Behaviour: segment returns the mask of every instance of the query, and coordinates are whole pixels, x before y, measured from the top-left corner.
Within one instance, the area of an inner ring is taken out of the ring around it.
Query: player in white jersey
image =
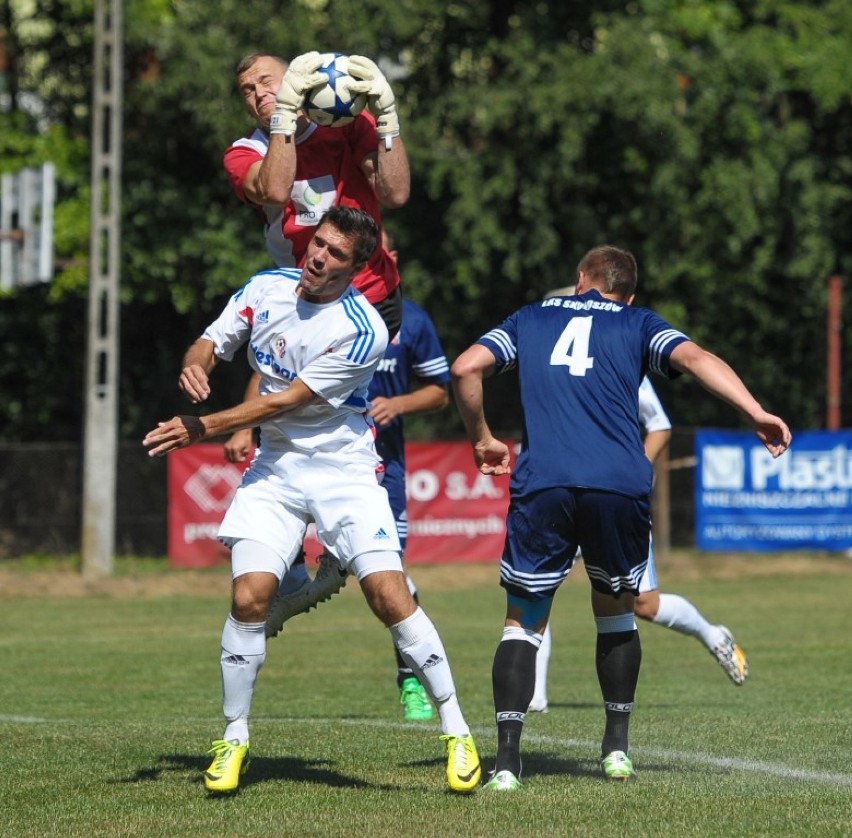
[[[434,325],[426,312],[411,300],[403,299],[403,309],[405,313],[399,333],[389,341],[385,355],[371,381],[368,393],[371,404],[371,414],[377,430],[376,445],[384,470],[382,485],[388,495],[404,557],[408,531],[407,503],[405,485],[405,458],[404,415],[441,410],[448,405],[449,366]],[[346,581],[332,557],[322,554],[314,579],[308,578],[304,563],[297,563],[284,578],[267,617],[267,637],[277,636],[287,620],[331,597]],[[395,648],[397,686],[404,719],[408,721],[430,721],[434,716],[434,710],[425,690]],[[391,237],[382,227],[382,245],[396,264],[397,256]],[[407,574],[406,581],[414,600],[419,604],[417,586],[411,575]]]
[[[635,602],[635,615],[645,620],[694,637],[706,647],[735,685],[742,686],[748,674],[747,657],[727,627],[710,623],[690,601],[677,594],[660,593],[655,570],[653,547],[651,543],[648,558],[648,564],[639,586],[639,594]],[[639,387],[639,419],[645,433],[644,440],[645,455],[652,464],[668,443],[671,435],[671,423],[647,375]],[[529,707],[529,712],[548,712],[547,679],[552,646],[551,622],[547,623],[536,659],[536,677],[534,694]],[[571,287],[559,292],[568,295],[575,293]]]
[[[783,420],[766,412],[727,363],[700,347],[653,312],[632,305],[637,280],[636,259],[629,253],[607,245],[590,250],[578,264],[577,295],[544,300],[521,308],[458,357],[451,369],[456,400],[481,473],[493,475],[510,474],[509,446],[494,437],[484,415],[483,381],[496,372],[517,367],[524,423],[523,439],[516,465],[512,467],[506,541],[500,567],[500,585],[506,589],[506,618],[491,670],[497,731],[497,754],[489,791],[512,791],[520,788],[522,730],[534,689],[536,656],[556,592],[567,576],[580,546],[592,590],[591,603],[597,631],[595,663],[605,711],[605,727],[601,745],[601,769],[606,780],[626,781],[635,774],[628,752],[629,725],[641,663],[641,646],[634,618],[634,604],[648,559],[652,468],[643,451],[638,413],[638,390],[647,371],[670,377],[689,372],[710,392],[745,415],[772,457],[780,456],[790,444],[791,434]]]
[[[261,396],[229,409],[200,417],[176,416],[148,433],[143,442],[153,457],[225,432],[261,425],[261,444],[221,524],[219,538],[231,548],[233,584],[231,610],[224,626],[220,656],[226,725],[222,739],[212,742],[213,761],[203,777],[208,791],[234,792],[249,763],[249,715],[257,676],[266,656],[266,616],[281,579],[299,553],[308,522],[315,521],[319,539],[344,569],[356,576],[369,606],[390,631],[395,645],[423,684],[438,709],[447,753],[447,780],[452,791],[469,792],[480,782],[479,756],[459,704],[445,649],[431,620],[414,601],[406,584],[395,525],[387,494],[375,476],[381,465],[374,443],[375,429],[368,412],[367,387],[388,343],[387,329],[377,311],[349,283],[377,246],[378,228],[368,213],[347,207],[334,207],[323,217],[309,245],[303,270],[278,269],[257,274],[230,300],[219,317],[187,351],[179,385],[194,402],[204,401],[210,393],[209,375],[218,360],[230,360],[246,344],[250,364],[261,376]]]

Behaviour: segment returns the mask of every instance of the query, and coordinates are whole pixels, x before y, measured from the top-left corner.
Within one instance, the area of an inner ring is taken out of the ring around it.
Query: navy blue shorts
[[[525,599],[538,600],[551,597],[569,574],[579,546],[592,587],[598,591],[618,597],[623,591],[638,595],[640,582],[648,561],[650,530],[650,498],[631,498],[613,493],[575,488],[552,488],[512,501],[507,516],[507,533],[501,565],[501,584],[510,593]]]
[[[405,475],[405,465],[397,460],[387,460],[384,464],[385,468],[383,481],[381,485],[386,489],[403,551],[406,545],[408,532],[408,524],[406,506]]]

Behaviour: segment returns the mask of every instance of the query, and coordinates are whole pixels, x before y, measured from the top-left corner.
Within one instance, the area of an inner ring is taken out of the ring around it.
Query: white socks
[[[709,623],[693,604],[680,595],[659,593],[659,607],[653,621],[654,623],[697,638],[711,651],[723,639],[723,635],[718,627]]]
[[[389,629],[395,645],[436,705],[440,716],[442,733],[461,737],[470,733],[469,728],[462,714],[457,698],[452,674],[442,642],[432,622],[419,606],[412,615]]]
[[[530,706],[533,710],[541,711],[547,708],[548,701],[547,694],[547,683],[549,663],[551,654],[552,642],[551,628],[549,621],[542,635],[536,658],[534,694]]]
[[[227,740],[237,739],[240,745],[248,741],[248,720],[257,676],[265,660],[266,650],[265,623],[240,623],[229,614],[222,633],[221,666],[223,689],[223,710],[227,723],[223,738]]]

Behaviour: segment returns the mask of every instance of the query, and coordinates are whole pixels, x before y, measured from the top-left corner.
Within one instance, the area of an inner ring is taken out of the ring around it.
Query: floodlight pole
[[[88,336],[84,443],[82,545],[82,572],[85,577],[98,578],[112,575],[115,544],[115,514],[117,443],[117,409],[120,260],[120,234],[123,64],[123,0],[95,0],[94,62],[92,125],[90,270],[88,317]]]

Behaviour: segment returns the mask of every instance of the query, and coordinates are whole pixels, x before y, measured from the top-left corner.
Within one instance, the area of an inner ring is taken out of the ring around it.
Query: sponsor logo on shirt
[[[280,360],[283,358],[286,350],[287,342],[284,335],[280,334],[271,340],[270,345],[274,355]]]
[[[292,382],[297,377],[297,373],[284,367],[278,363],[275,356],[270,352],[265,352],[252,342],[250,348],[255,357],[258,366],[262,368],[267,368],[276,374]]]
[[[317,178],[295,181],[291,193],[291,198],[296,210],[294,217],[295,225],[309,227],[317,226],[326,212],[334,206],[337,196],[334,180],[331,174]]]

